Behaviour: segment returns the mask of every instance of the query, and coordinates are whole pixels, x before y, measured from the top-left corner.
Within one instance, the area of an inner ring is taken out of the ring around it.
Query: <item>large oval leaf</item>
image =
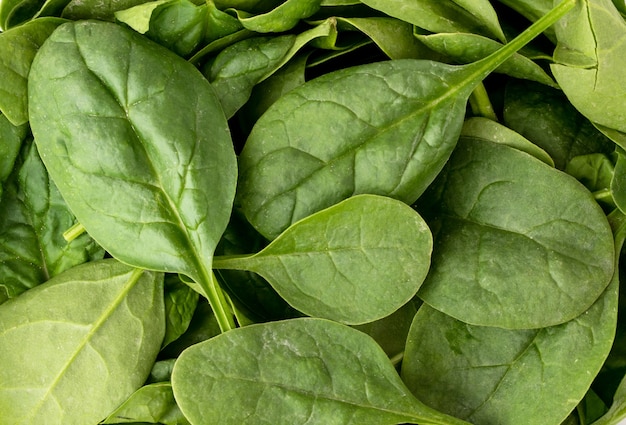
[[[239,197],[243,210],[251,224],[266,237],[272,239],[294,222],[355,194],[370,193],[388,196],[410,203],[414,202],[440,171],[454,148],[462,126],[467,100],[475,86],[519,49],[573,6],[573,0],[566,0],[515,39],[485,59],[465,66],[453,66],[431,61],[406,59],[362,65],[326,74],[292,90],[273,104],[257,122],[246,143],[240,157]]]
[[[164,48],[121,26],[106,22],[85,21],[65,24],[57,29],[40,50],[34,61],[29,78],[29,98],[31,126],[42,158],[65,200],[92,237],[114,256],[127,263],[148,269],[181,272],[207,288],[210,279],[211,259],[216,245],[228,222],[236,181],[236,161],[225,117],[210,85],[193,66]]]
[[[431,233],[423,219],[408,206],[397,200],[373,195],[358,195],[295,223],[263,250],[255,255],[221,259],[216,256],[214,267],[219,268],[232,268],[253,271],[263,276],[289,304],[308,315],[327,318],[349,324],[357,324],[374,321],[390,314],[414,297],[427,274],[432,246]]]
[[[305,318],[250,326],[233,330],[185,350],[177,360],[172,375],[172,384],[176,400],[186,417],[195,425],[219,424],[224,425],[258,424],[287,425],[388,425],[408,422],[430,424],[462,425],[466,423],[428,408],[413,397],[403,384],[382,349],[367,335],[351,328],[326,320]]]
[[[467,420],[477,425],[497,424],[502,425],[535,425],[560,424],[584,396],[607,356],[612,344],[616,324],[618,279],[616,279],[588,311],[573,320],[558,326],[532,330],[512,330],[468,325],[424,305],[416,315],[409,334],[402,369],[402,377],[416,396],[432,407]]]
[[[477,139],[461,139],[446,168],[420,203],[434,202],[432,209],[435,244],[431,270],[418,296],[435,308],[469,324],[510,328],[536,328],[554,325],[574,318],[587,309],[602,293],[613,275],[613,238],[607,219],[589,191],[573,178],[514,148]]]
[[[0,408],[3,423],[20,424],[50,423],[77,424],[97,423],[142,385],[149,373],[160,347],[164,332],[163,291],[163,275],[131,268],[114,260],[103,260],[75,267],[43,284],[0,306]]]

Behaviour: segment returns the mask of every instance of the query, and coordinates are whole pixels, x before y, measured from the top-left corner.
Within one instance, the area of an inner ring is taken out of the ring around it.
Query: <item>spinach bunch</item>
[[[621,82],[626,54],[626,7],[610,0],[205,0],[111,0],[2,0],[0,8],[0,424],[62,423],[255,424],[617,424],[626,417],[626,345],[619,292],[620,255],[626,234],[626,90]]]

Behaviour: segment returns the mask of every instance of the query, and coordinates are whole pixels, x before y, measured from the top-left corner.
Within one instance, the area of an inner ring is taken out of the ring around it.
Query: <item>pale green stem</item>
[[[222,333],[237,327],[227,299],[220,286],[219,285],[213,272],[204,274],[203,284],[201,284],[202,288],[215,316]]]
[[[472,111],[475,115],[484,117],[497,122],[498,120],[497,116],[494,110],[490,100],[487,92],[483,83],[480,83],[473,91],[469,99],[470,104]]]
[[[403,360],[404,356],[404,351],[403,351],[399,353],[390,358],[391,363],[395,366],[396,366]]]
[[[64,239],[69,243],[84,233],[86,230],[82,224],[80,223],[76,223],[68,229],[62,234]]]
[[[613,197],[610,189],[606,188],[593,192],[594,199],[596,199],[596,201],[602,201],[611,204],[613,204]]]

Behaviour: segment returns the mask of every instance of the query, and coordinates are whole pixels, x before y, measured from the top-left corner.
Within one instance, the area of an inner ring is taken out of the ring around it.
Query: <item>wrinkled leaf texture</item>
[[[183,273],[206,287],[210,281],[211,258],[216,245],[228,222],[236,181],[236,161],[226,120],[211,86],[192,65],[167,50],[132,31],[111,23],[92,21],[67,23],[58,28],[43,46],[36,57],[29,78],[30,121],[37,146],[48,170],[71,209],[93,238],[115,257],[129,264],[148,269]]]

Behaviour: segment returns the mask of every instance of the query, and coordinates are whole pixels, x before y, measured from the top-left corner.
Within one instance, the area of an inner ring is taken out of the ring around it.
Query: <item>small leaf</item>
[[[131,268],[114,260],[103,260],[75,267],[12,300],[0,305],[0,405],[3,422],[14,424],[55,423],[76,424],[97,423],[142,385],[148,375],[161,345],[164,329],[162,275]]]
[[[187,285],[183,283],[177,275],[167,275],[165,278],[165,302],[166,332],[163,342],[163,346],[167,345],[178,338],[187,331],[198,302],[198,293],[194,291]]]
[[[287,425],[305,424],[312,425],[389,425],[403,423],[462,425],[467,423],[444,415],[425,406],[412,396],[403,384],[383,351],[369,336],[348,327],[325,320],[305,318],[250,326],[233,330],[190,348],[181,354],[174,367],[172,382],[175,398],[186,417],[195,425],[219,424],[224,425],[258,424]]]
[[[527,154],[507,146],[475,139],[461,139],[445,169],[418,204],[428,212],[435,239],[431,270],[419,293],[424,301],[439,310],[469,324],[507,328],[539,328],[563,323],[583,313],[603,292],[613,275],[614,251],[610,227],[603,212],[589,191],[572,177],[553,168]],[[558,187],[558,197],[553,193]]]
[[[0,110],[13,125],[22,125],[28,121],[27,86],[27,81],[32,62],[39,48],[50,35],[65,20],[54,18],[42,18],[25,24],[0,34]]]
[[[174,397],[171,384],[168,382],[161,382],[143,386],[134,393],[120,406],[103,421],[102,424],[118,424],[142,422],[169,425],[188,425],[189,423],[183,415],[176,403]]]
[[[231,10],[236,14],[244,28],[260,33],[279,32],[288,31],[297,25],[301,20],[309,17],[319,10],[320,6],[321,0],[287,0],[267,13],[256,15],[251,15],[248,13],[233,9]]]
[[[393,199],[372,195],[359,195],[351,198],[296,223],[260,252],[251,256],[228,258],[215,257],[214,268],[232,268],[253,271],[264,277],[289,304],[308,315],[327,318],[349,324],[357,324],[374,321],[392,313],[415,296],[428,271],[432,242],[430,231],[420,216],[408,206]]]

